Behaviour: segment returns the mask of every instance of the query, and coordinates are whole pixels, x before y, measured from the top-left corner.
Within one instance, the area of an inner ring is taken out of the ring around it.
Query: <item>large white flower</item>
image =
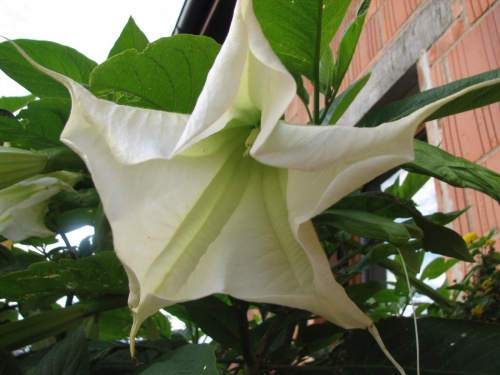
[[[196,299],[215,293],[225,293],[244,300],[280,304],[312,311],[345,328],[368,328],[378,338],[372,323],[347,296],[342,287],[335,281],[310,219],[374,177],[413,158],[412,142],[415,129],[429,114],[464,91],[427,106],[400,120],[373,128],[292,125],[279,120],[296,93],[295,82],[271,49],[254,14],[251,0],[241,0],[237,2],[229,34],[209,74],[204,88],[191,115],[178,114],[120,106],[97,98],[69,78],[34,65],[65,85],[71,93],[73,104],[71,116],[62,134],[62,140],[77,152],[86,162],[94,180],[113,230],[116,251],[128,274],[130,286],[129,304],[134,314],[134,323],[131,334],[132,342],[141,323],[160,308],[183,301]]]

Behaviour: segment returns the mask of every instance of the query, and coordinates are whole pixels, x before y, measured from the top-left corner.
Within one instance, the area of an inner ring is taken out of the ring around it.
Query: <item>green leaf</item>
[[[13,375],[24,375],[25,373],[19,365],[14,356],[8,351],[2,349],[0,352],[0,374]]]
[[[12,147],[22,148],[27,149],[31,148],[38,149],[48,148],[57,146],[59,143],[45,138],[34,132],[26,130],[23,126],[17,119],[0,116],[0,143],[9,142]]]
[[[400,224],[381,216],[364,211],[341,209],[330,209],[325,211],[314,219],[315,223],[321,225],[329,225],[352,234],[367,238],[382,240],[398,245],[405,244],[411,238],[404,225]]]
[[[62,375],[66,374],[79,375],[88,375],[90,370],[90,366],[85,334],[83,327],[80,327],[54,346],[43,358],[36,367],[28,372],[29,375],[43,374],[46,375]]]
[[[53,310],[34,315],[18,321],[7,324],[0,325],[0,348],[5,348],[9,350],[13,350],[36,342],[49,337],[56,335],[73,327],[84,319],[99,312],[126,306],[128,299],[124,296],[109,296],[87,300],[66,308]]]
[[[372,127],[401,118],[412,113],[418,109],[461,90],[472,85],[486,81],[500,78],[500,69],[496,69],[491,71],[457,81],[432,89],[430,89],[405,99],[393,103],[368,113],[356,126],[361,127]],[[428,121],[492,104],[500,101],[500,83],[496,83],[470,92],[458,98],[443,106],[438,110],[429,116],[425,121]]]
[[[450,154],[445,151],[421,141],[415,140],[414,145],[416,157],[414,161],[403,165],[404,169],[410,171],[434,177],[456,187],[464,188],[468,187],[484,193],[496,200],[500,203],[500,174],[462,158]]]
[[[454,302],[450,301],[449,299],[444,297],[434,289],[420,280],[410,273],[409,272],[408,276],[410,280],[410,284],[421,294],[425,295],[429,297],[444,308],[448,310],[454,306]],[[406,275],[403,268],[401,264],[393,260],[389,259],[380,259],[377,264],[387,269],[393,273],[400,278],[405,279]],[[404,282],[406,283],[406,279]]]
[[[320,86],[319,88],[321,93],[327,95],[331,88],[331,73],[334,66],[333,55],[330,45],[322,53],[320,57],[319,66],[319,80]]]
[[[335,63],[332,78],[332,85],[335,90],[338,90],[351,62],[354,53],[361,33],[368,8],[371,0],[364,0],[359,9],[355,19],[350,22],[344,31],[337,52],[337,59]]]
[[[414,216],[414,219],[417,224],[424,232],[424,236],[422,241],[424,249],[433,253],[443,255],[470,262],[474,261],[462,237],[456,232],[446,227],[430,222],[422,216]]]
[[[16,40],[15,42],[34,60],[41,65],[56,72],[63,74],[79,83],[88,83],[91,72],[97,64],[72,48],[46,41],[24,40]],[[0,44],[0,69],[4,71],[7,75],[35,95],[39,97],[58,97],[69,98],[69,93],[65,87],[34,67],[23,57],[18,52],[11,42],[7,41]]]
[[[420,272],[420,269],[423,259],[424,252],[420,251],[416,251],[409,247],[402,246],[399,249],[400,256],[402,257],[409,272],[411,272],[415,274]]]
[[[217,375],[216,360],[213,347],[209,345],[200,345],[188,344],[190,345],[185,345],[161,357],[145,370],[138,373],[141,375],[179,375],[183,374],[200,375]]]
[[[490,324],[464,320],[433,318],[423,318],[418,320],[420,348],[420,365],[422,374],[443,375],[492,375],[497,374],[500,367],[500,358],[497,354],[500,337],[500,326],[496,324]],[[397,370],[389,362],[367,331],[356,330],[349,333],[339,348],[336,365],[346,375],[382,375],[398,374]],[[377,327],[388,350],[409,374],[415,374],[416,365],[415,338],[412,318],[392,318],[378,322]]]
[[[341,336],[345,330],[327,321],[320,324],[315,324],[306,326],[303,331],[302,341],[302,345],[306,347],[311,351],[321,350],[330,345],[336,342]]]
[[[323,123],[327,123],[331,125],[336,123],[341,117],[348,108],[359,93],[366,84],[370,77],[370,72],[352,84],[345,90],[333,101],[331,106],[328,110],[328,113]]]
[[[295,1],[291,0],[254,0],[254,11],[266,37],[274,51],[289,71],[293,73],[306,76],[309,80],[313,80],[316,48],[319,43],[320,55],[322,57],[340,26],[350,4],[350,0]],[[321,39],[317,40],[317,30],[319,22],[321,22]],[[319,21],[319,10],[320,10],[323,18]]]
[[[450,259],[446,260],[441,257],[435,259],[427,265],[422,274],[420,278],[421,280],[430,279],[435,279],[443,274],[449,269],[455,265],[459,261],[456,259]]]
[[[308,91],[305,89],[302,76],[297,74],[293,74],[293,76],[296,82],[297,86],[297,94],[301,100],[304,104],[306,108],[309,104],[310,99]]]
[[[446,225],[450,223],[456,219],[464,213],[471,207],[467,205],[464,209],[450,212],[448,213],[437,212],[433,214],[426,216],[427,219],[432,222],[436,224],[442,225]]]
[[[133,49],[127,50],[107,60],[96,68],[92,73],[90,83],[92,92],[99,96],[119,92],[123,94],[118,100],[120,104],[180,113],[190,113],[194,107],[205,82],[206,78],[220,47],[216,42],[209,38],[190,35],[177,35],[160,39],[150,44],[144,52],[140,53]]]
[[[351,300],[356,303],[361,309],[364,303],[365,304],[367,300],[375,295],[379,291],[383,289],[383,287],[381,283],[377,281],[373,280],[369,280],[369,281],[359,284],[348,285],[345,290]]]
[[[27,96],[15,97],[1,97],[0,100],[0,108],[4,109],[12,113],[22,108],[28,104],[31,101],[35,99],[35,95],[25,95]]]
[[[202,331],[224,346],[241,350],[241,342],[238,327],[238,316],[237,309],[228,305],[214,296],[210,296],[199,300],[182,304],[187,310],[192,322],[198,325]]]
[[[145,35],[136,24],[133,18],[131,16],[121,33],[119,37],[110,51],[108,57],[109,58],[122,52],[129,49],[134,49],[139,52],[142,52],[147,46],[149,42]]]
[[[128,284],[126,274],[116,256],[113,252],[105,252],[91,257],[83,258],[77,261],[69,260],[61,260],[60,264],[53,262],[42,262],[31,264],[27,270],[6,274],[0,277],[0,297],[12,301],[39,293],[57,292],[68,293],[87,293],[128,294]]]
[[[55,144],[61,144],[59,140],[62,130],[69,116],[71,105],[71,101],[68,99],[56,98],[47,98],[39,100],[33,101],[29,103],[27,108],[20,111],[17,117],[18,119],[22,119],[25,130],[39,135],[39,137]]]
[[[444,255],[467,261],[473,261],[465,244],[465,243],[460,235],[454,231],[446,227],[434,223],[428,220],[413,205],[407,201],[387,194],[369,192],[356,195],[349,196],[343,199],[333,206],[336,209],[340,208],[345,209],[359,210],[360,212],[367,211],[366,213],[380,215],[391,219],[411,217],[424,233],[422,241],[422,245],[426,251],[430,251],[437,254]],[[404,243],[395,243],[395,245],[404,245]],[[408,222],[404,224],[412,224],[412,222]],[[368,238],[375,238],[359,235]],[[412,236],[416,237],[412,232]]]
[[[430,178],[430,176],[423,175],[415,173],[409,173],[404,180],[402,184],[399,183],[399,178],[395,181],[393,185],[386,189],[385,192],[392,194],[397,197],[407,200],[411,200],[416,193],[425,185]]]

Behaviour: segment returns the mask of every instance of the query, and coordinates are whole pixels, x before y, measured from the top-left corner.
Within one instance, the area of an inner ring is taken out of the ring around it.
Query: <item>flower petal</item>
[[[45,216],[48,211],[48,199],[62,191],[73,191],[72,187],[83,177],[81,174],[63,171],[44,175],[38,175],[22,181],[0,191],[0,234],[12,241],[20,241],[30,237],[45,237],[56,234],[45,227],[44,220]]]
[[[471,91],[490,85],[496,84],[500,80],[493,80],[474,85],[422,108],[407,116],[390,123],[386,123],[374,128],[357,128],[345,126],[307,126],[293,125],[280,121],[266,141],[259,145],[254,144],[250,152],[253,157],[263,163],[282,168],[289,168],[288,199],[291,225],[297,230],[300,225],[318,214],[349,193],[383,173],[414,158],[413,147],[413,138],[416,127],[431,114],[447,103]]]
[[[263,142],[273,129],[294,97],[296,90],[296,85],[293,78],[272,50],[253,11],[252,0],[239,0],[236,4],[232,22],[228,35],[211,70],[208,75],[205,86],[201,93],[186,129],[176,148],[176,152],[182,152],[198,141],[222,129],[230,119],[236,118],[254,126],[260,125],[261,131],[257,143]]]

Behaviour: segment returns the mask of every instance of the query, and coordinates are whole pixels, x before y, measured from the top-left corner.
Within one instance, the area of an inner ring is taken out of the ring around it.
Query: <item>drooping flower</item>
[[[0,190],[0,234],[10,240],[15,241],[20,241],[30,237],[47,237],[55,234],[46,227],[44,223],[45,216],[48,211],[49,199],[55,195],[62,191],[73,191],[72,187],[83,177],[82,174],[64,171],[35,176],[12,185],[4,189]]]
[[[134,316],[131,338],[132,344],[140,324],[159,309],[179,302],[196,299],[215,293],[225,293],[244,300],[278,304],[309,310],[345,328],[368,328],[383,347],[373,324],[349,298],[333,276],[310,219],[349,193],[385,171],[413,159],[412,141],[415,128],[430,114],[449,101],[482,85],[474,86],[418,110],[402,119],[373,128],[357,128],[341,126],[305,126],[288,124],[280,119],[296,92],[295,82],[270,47],[254,14],[251,0],[239,0],[237,4],[228,36],[211,70],[192,114],[187,115],[128,107],[98,99],[71,79],[41,67],[30,59],[31,63],[67,87],[72,97],[72,112],[61,139],[84,159],[91,173],[113,231],[116,251],[128,274],[130,287],[129,303]]]

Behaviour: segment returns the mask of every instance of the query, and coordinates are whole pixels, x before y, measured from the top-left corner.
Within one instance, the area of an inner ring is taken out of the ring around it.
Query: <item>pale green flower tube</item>
[[[2,189],[27,178],[43,172],[48,160],[48,156],[37,152],[9,147],[4,147],[0,146],[0,189]]]

